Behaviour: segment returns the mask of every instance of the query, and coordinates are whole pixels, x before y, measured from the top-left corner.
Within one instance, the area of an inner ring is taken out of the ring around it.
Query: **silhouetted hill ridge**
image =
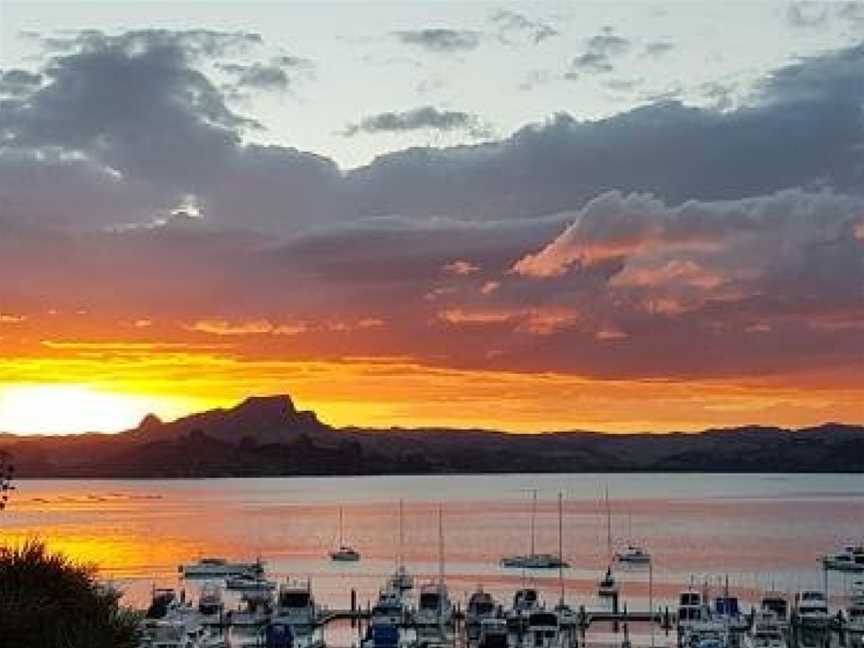
[[[542,472],[667,471],[728,472],[864,472],[864,426],[828,423],[796,430],[760,425],[708,429],[702,432],[608,434],[581,430],[518,434],[486,429],[417,428],[334,428],[318,420],[313,411],[298,411],[289,395],[250,397],[234,407],[214,409],[166,422],[148,414],[135,429],[116,434],[91,433],[65,436],[19,436],[0,433],[0,447],[12,451],[20,477],[61,477],[154,478],[307,475]]]

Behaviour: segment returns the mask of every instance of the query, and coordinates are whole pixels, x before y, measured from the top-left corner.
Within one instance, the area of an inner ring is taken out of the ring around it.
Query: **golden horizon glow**
[[[74,349],[64,356],[20,356],[0,361],[0,431],[18,433],[110,432],[134,427],[149,412],[167,420],[214,407],[231,407],[251,395],[289,394],[299,409],[314,409],[322,421],[335,426],[491,428],[519,432],[583,429],[605,432],[666,432],[754,424],[800,427],[829,421],[862,422],[864,417],[857,388],[839,375],[710,380],[597,379],[563,374],[451,369],[420,364],[408,358],[362,358],[333,361],[297,361],[242,358],[226,353],[197,350],[110,347],[93,357],[91,344],[83,355]],[[49,375],[55,382],[39,381]]]
[[[135,427],[145,415],[154,410],[164,408],[160,402],[147,396],[116,393],[102,391],[78,384],[22,384],[0,386],[0,430],[22,434],[62,434],[86,432],[117,432]]]

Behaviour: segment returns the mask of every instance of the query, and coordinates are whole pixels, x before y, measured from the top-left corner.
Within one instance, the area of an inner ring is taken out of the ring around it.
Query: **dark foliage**
[[[20,546],[0,548],[0,648],[137,648],[139,641],[139,615],[119,604],[120,595],[117,591],[98,584],[93,567],[74,563],[61,554],[49,552],[41,542],[29,541]]]

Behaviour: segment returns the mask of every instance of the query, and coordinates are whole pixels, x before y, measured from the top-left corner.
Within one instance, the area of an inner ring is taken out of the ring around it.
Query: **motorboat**
[[[527,620],[529,615],[533,612],[541,609],[541,602],[539,594],[537,590],[533,588],[523,588],[516,591],[514,595],[512,608],[508,610],[505,616],[507,627],[512,631],[522,632],[527,626]]]
[[[558,615],[553,610],[542,609],[529,613],[525,634],[522,638],[522,648],[560,648],[562,636],[560,629],[560,623]]]
[[[859,635],[864,635],[864,587],[859,589],[853,585],[847,605],[845,609],[845,629],[852,634]]]
[[[681,635],[681,645],[685,648],[728,648],[730,644],[730,636],[728,627],[723,623],[719,621],[712,621],[703,618],[699,620],[692,620],[685,626]],[[682,629],[679,622],[679,630]]]
[[[398,648],[401,642],[400,625],[391,623],[372,623],[369,627],[365,637],[361,643],[361,648]]]
[[[221,624],[224,609],[224,605],[222,597],[222,589],[216,583],[207,583],[202,586],[199,596],[198,611],[205,623],[212,624]]]
[[[826,628],[830,620],[826,598],[823,592],[814,590],[805,590],[796,595],[796,613],[799,620],[803,626],[807,626],[819,628]]]
[[[750,620],[741,612],[738,598],[727,593],[722,596],[715,597],[711,611],[711,618],[717,620],[721,621],[729,627],[730,631],[739,633],[747,631],[751,626]]]
[[[617,583],[610,565],[602,578],[598,582],[598,595],[601,597],[612,597],[617,595],[619,591],[618,583]]]
[[[465,623],[467,635],[470,640],[474,640],[479,638],[483,619],[495,618],[499,616],[499,607],[492,595],[481,588],[479,588],[471,594],[468,600],[465,616]]]
[[[268,623],[272,616],[274,610],[272,590],[248,590],[242,592],[239,609],[227,611],[226,617],[230,625],[236,627],[259,627]]]
[[[290,624],[279,622],[268,623],[265,629],[263,638],[264,642],[263,644],[264,648],[294,648],[294,630]]]
[[[414,584],[413,577],[408,573],[404,565],[400,565],[388,581],[388,586],[402,594],[414,588]]]
[[[166,610],[162,616],[151,616],[144,619],[142,644],[143,648],[215,648],[222,639],[221,635],[212,633],[204,624],[198,611],[187,605],[178,603],[174,604],[169,604],[167,608],[162,608],[161,604],[157,604],[160,614],[162,609]]]
[[[317,622],[317,607],[311,591],[311,585],[309,581],[302,582],[289,580],[279,586],[273,620],[275,622],[292,626],[295,639],[301,634],[311,633]]]
[[[414,614],[414,623],[418,626],[428,626],[447,627],[453,622],[453,612],[447,588],[443,581],[439,581],[421,586],[417,608]]]
[[[404,622],[405,610],[401,595],[398,591],[391,588],[387,588],[380,592],[377,600],[370,612],[370,625],[388,625],[399,626]]]
[[[477,641],[477,648],[509,648],[507,623],[502,619],[498,618],[484,618],[481,622],[480,626],[479,637]]]
[[[218,578],[248,574],[259,575],[264,573],[264,565],[259,559],[252,563],[228,561],[226,558],[202,558],[196,563],[178,566],[178,571],[186,578]]]
[[[630,544],[622,551],[615,553],[615,560],[620,563],[631,565],[644,565],[651,562],[651,556],[646,550],[636,545]]]
[[[790,621],[789,604],[785,595],[779,592],[768,592],[763,595],[760,605],[760,610],[773,613],[775,619],[775,623],[779,624],[784,630],[788,629]]]
[[[272,591],[276,589],[276,583],[258,576],[250,574],[242,574],[237,576],[227,577],[225,581],[226,585],[226,589],[236,591]]]
[[[330,557],[332,561],[341,562],[358,562],[361,558],[361,554],[351,546],[344,542],[343,533],[343,510],[340,506],[339,511],[339,544],[338,548],[330,552]]]
[[[766,609],[763,609],[754,614],[753,624],[744,635],[743,648],[788,648],[788,644],[784,633],[784,628],[774,612]]]
[[[830,570],[849,572],[864,572],[864,545],[847,545],[842,551],[824,556],[822,562],[824,568]]]
[[[707,621],[707,611],[703,602],[701,594],[692,590],[687,590],[679,594],[679,601],[676,616],[678,625],[679,633],[684,633],[691,627],[697,626]]]
[[[180,604],[176,597],[176,593],[173,589],[163,588],[154,588],[152,592],[151,602],[145,613],[145,624],[151,620],[157,620],[165,618],[169,613],[178,608]]]

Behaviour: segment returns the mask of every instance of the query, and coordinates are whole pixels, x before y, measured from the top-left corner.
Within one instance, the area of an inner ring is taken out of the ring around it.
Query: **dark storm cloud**
[[[21,69],[9,69],[5,70],[0,70],[0,95],[15,96],[19,96],[28,94],[41,84],[43,79],[42,75]]]
[[[675,101],[658,102],[598,121],[578,121],[563,113],[543,123],[527,126],[502,141],[446,149],[410,149],[381,156],[365,167],[342,173],[328,158],[284,147],[243,144],[243,134],[256,125],[227,106],[220,90],[190,63],[190,55],[176,45],[185,38],[137,34],[123,37],[88,36],[78,50],[57,56],[42,71],[45,83],[29,95],[0,103],[0,133],[4,141],[3,164],[21,169],[0,177],[0,191],[6,204],[33,205],[32,220],[115,224],[147,219],[147,203],[153,212],[174,208],[188,196],[195,197],[209,223],[289,233],[372,216],[393,215],[418,219],[441,215],[473,221],[528,218],[580,208],[585,202],[603,191],[650,192],[671,204],[691,199],[716,200],[763,194],[794,186],[833,186],[839,191],[857,190],[862,178],[860,107],[864,94],[860,72],[864,57],[861,46],[801,61],[770,74],[739,109],[722,111],[689,107]],[[374,127],[465,127],[471,114],[428,110],[392,113]],[[88,178],[86,186],[98,200],[77,196],[72,182],[51,182],[54,173],[68,179],[73,171]],[[130,209],[116,208],[116,196],[128,193]],[[38,178],[43,196],[21,187],[35,187]],[[93,211],[68,207],[93,202]]]
[[[533,20],[519,13],[508,10],[498,10],[491,17],[491,21],[499,28],[499,37],[508,44],[513,36],[526,38],[534,44],[538,44],[547,39],[560,35],[560,32],[550,25],[541,21]]]
[[[439,28],[432,28],[428,29],[397,31],[392,34],[404,44],[416,46],[435,52],[456,52],[473,50],[479,45],[480,36],[477,32],[468,30],[458,30]]]
[[[402,112],[386,112],[366,117],[356,124],[349,124],[342,133],[348,137],[363,133],[372,134],[386,132],[401,132],[417,130],[463,131],[475,137],[486,137],[490,136],[490,130],[477,115],[459,111],[440,110],[432,106],[426,106]]]
[[[447,150],[407,150],[380,157],[369,166],[348,173],[348,182],[364,212],[416,214],[452,213],[474,217],[520,217],[571,209],[604,190],[649,191],[672,203],[694,198],[712,200],[757,195],[795,186],[833,186],[843,191],[858,191],[864,172],[862,153],[861,104],[864,100],[863,47],[857,47],[792,64],[769,75],[740,109],[721,111],[689,107],[677,101],[656,102],[600,121],[578,121],[563,113],[543,124],[524,127],[505,141]]]
[[[576,79],[580,73],[590,73],[594,74],[611,72],[614,68],[612,61],[617,57],[627,52],[631,46],[630,41],[615,34],[611,27],[605,27],[600,34],[595,35],[588,40],[584,53],[574,58],[571,63],[570,70],[565,76],[571,79]]]

